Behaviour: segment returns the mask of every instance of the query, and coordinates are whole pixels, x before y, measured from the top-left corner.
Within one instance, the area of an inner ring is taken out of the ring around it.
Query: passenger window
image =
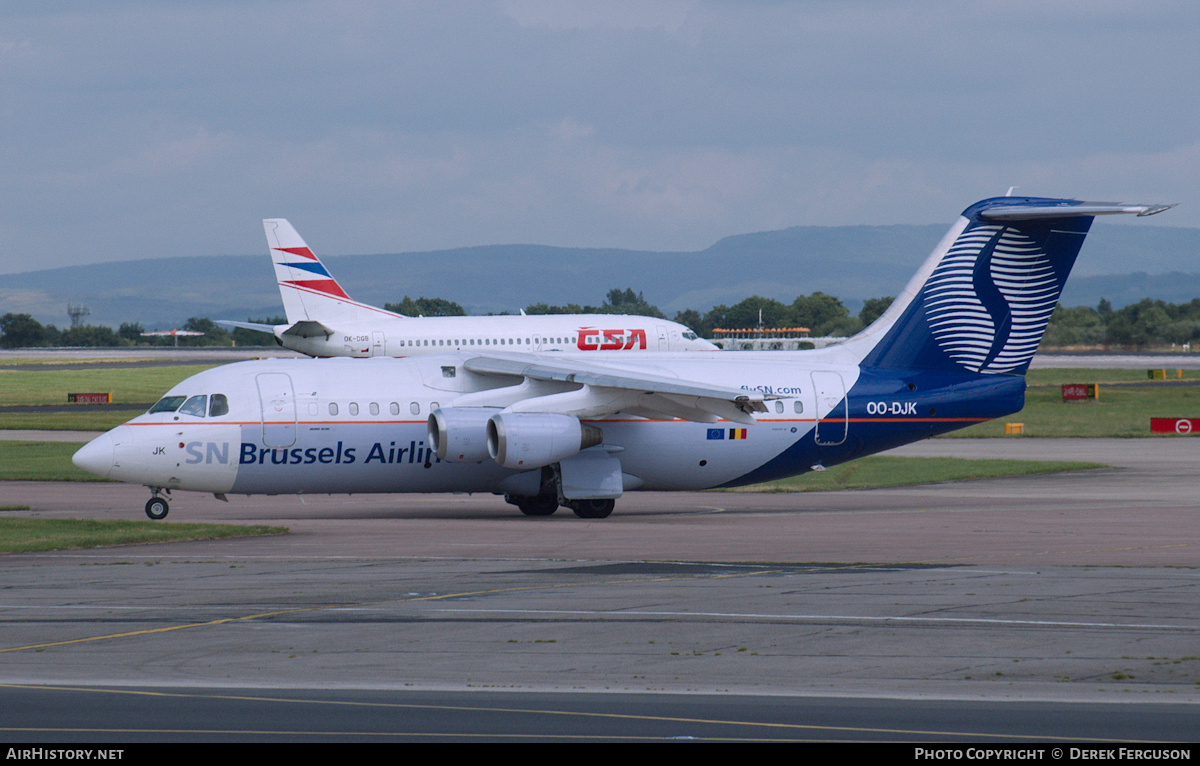
[[[204,417],[207,409],[208,401],[207,395],[197,395],[189,398],[179,409],[179,413],[199,417]]]
[[[349,414],[352,416],[357,416],[359,413],[359,405],[355,402],[351,402],[349,405]]]
[[[396,402],[391,402],[389,408],[390,414],[394,416],[399,415],[400,411],[399,404]]]
[[[211,398],[209,409],[209,417],[216,417],[228,414],[229,408],[226,395],[220,394],[214,394]]]
[[[801,400],[794,400],[794,412],[798,414],[803,414],[803,405]]]
[[[379,404],[375,402],[369,404],[370,414],[374,416],[379,415],[380,409]]]
[[[328,409],[331,416],[338,416],[338,405],[334,402],[330,402]]]
[[[150,408],[149,413],[168,412],[174,412],[183,404],[186,398],[185,396],[168,396],[163,398]]]
[[[775,410],[777,414],[782,414],[784,411],[784,405],[782,401],[775,401]]]
[[[420,404],[414,401],[410,403],[410,413],[413,415],[420,415]]]
[[[435,401],[431,403],[430,407],[430,411],[436,410],[440,407],[439,403]]]

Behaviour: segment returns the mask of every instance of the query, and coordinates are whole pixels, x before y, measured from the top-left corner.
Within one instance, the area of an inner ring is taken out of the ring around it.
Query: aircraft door
[[[297,420],[295,398],[290,376],[285,373],[264,373],[256,376],[262,412],[262,441],[264,446],[270,448],[280,448],[289,447],[296,442]]]
[[[371,356],[385,356],[385,334],[381,331],[373,331],[372,335],[373,337],[371,351]]]
[[[669,339],[667,326],[657,326],[658,342],[658,350],[663,351],[669,350]]]
[[[811,374],[816,402],[816,416],[817,420],[814,432],[814,440],[818,445],[831,446],[842,444],[847,436],[849,406],[844,407],[841,416],[831,419],[826,418],[846,396],[844,382],[840,374],[833,372],[814,372]]]

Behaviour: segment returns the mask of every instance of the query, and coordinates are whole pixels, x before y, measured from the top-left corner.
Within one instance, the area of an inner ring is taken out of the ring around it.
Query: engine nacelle
[[[440,408],[432,411],[428,419],[428,441],[438,458],[449,463],[478,463],[489,457],[487,437],[489,419],[498,412],[498,408]]]
[[[524,413],[502,412],[492,416],[487,425],[487,448],[491,457],[502,466],[515,469],[532,469],[551,464],[572,456],[584,449],[602,443],[602,432],[598,427],[581,423],[575,416],[549,413]]]

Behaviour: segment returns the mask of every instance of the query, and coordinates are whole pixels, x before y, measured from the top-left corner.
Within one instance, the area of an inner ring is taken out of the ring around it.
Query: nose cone
[[[72,458],[74,465],[83,470],[107,479],[114,466],[115,456],[114,442],[110,433],[105,433],[85,445],[74,454]]]

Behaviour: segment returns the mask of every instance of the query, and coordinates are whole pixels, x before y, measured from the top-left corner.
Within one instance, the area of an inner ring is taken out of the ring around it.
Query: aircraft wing
[[[765,400],[777,397],[758,392],[671,377],[588,361],[562,361],[522,355],[469,356],[462,365],[472,374],[524,379],[520,384],[467,395],[456,405],[499,406],[518,412],[552,412],[587,417],[598,417],[622,413],[655,419],[677,418],[699,422],[715,422],[721,418],[749,425],[755,422],[753,413],[766,411]]]

